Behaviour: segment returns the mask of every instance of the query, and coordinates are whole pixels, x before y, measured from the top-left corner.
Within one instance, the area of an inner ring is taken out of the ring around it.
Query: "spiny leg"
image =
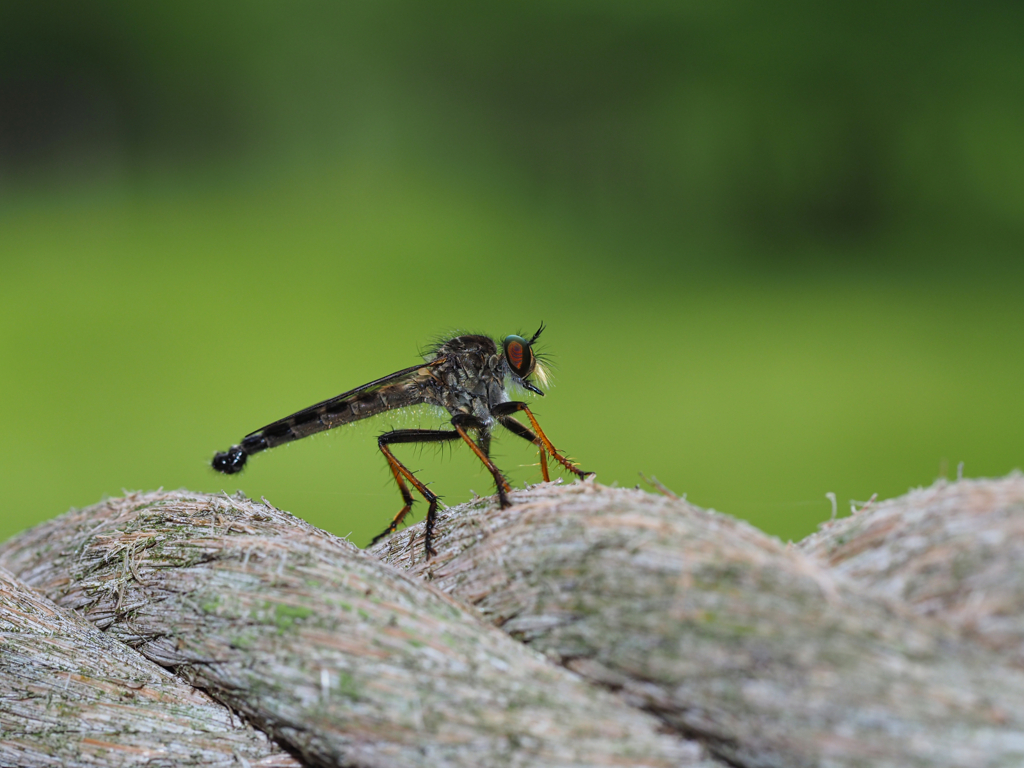
[[[504,427],[514,434],[534,444],[538,449],[539,457],[543,480],[545,482],[549,482],[550,478],[548,469],[547,454],[543,442],[531,431],[510,416],[500,416],[496,418]]]
[[[504,426],[517,435],[530,440],[548,453],[566,469],[579,477],[584,478],[594,473],[584,471],[579,469],[571,462],[560,454],[544,433],[526,403],[517,401],[511,401],[497,405],[491,409],[492,415]],[[508,421],[518,424],[511,416],[518,412],[523,412],[531,423],[535,436],[521,425],[517,425],[527,433],[520,432],[509,426]],[[546,461],[542,465],[542,469],[546,470]],[[547,481],[547,473],[543,472]]]
[[[414,429],[404,429],[384,433],[378,437],[378,446],[385,457],[401,493],[404,505],[386,529],[372,540],[371,546],[395,531],[411,508],[414,499],[406,484],[406,480],[419,492],[429,504],[425,524],[425,552],[428,559],[433,554],[432,543],[438,499],[421,481],[396,458],[389,447],[390,444],[440,442],[458,439],[460,435],[458,431]]]
[[[477,432],[475,443],[489,460],[490,456],[491,434],[490,430],[484,429],[480,429]]]
[[[413,497],[406,484],[402,474],[398,467],[398,463],[391,454],[386,453],[385,455],[395,481],[399,489],[404,502],[404,506],[394,518],[388,528],[384,531],[376,536],[371,542],[371,546],[375,544],[384,537],[395,531],[398,526],[410,510],[414,501]]]
[[[452,420],[458,435],[466,442],[490,472],[495,482],[500,506],[505,509],[511,505],[507,495],[511,490],[510,486],[499,469],[489,457],[490,433],[486,424],[476,417],[468,414],[457,414]],[[473,440],[466,431],[468,429],[480,430],[479,444]]]

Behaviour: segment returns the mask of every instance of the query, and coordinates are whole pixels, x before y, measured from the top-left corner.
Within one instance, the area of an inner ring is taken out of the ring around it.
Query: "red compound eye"
[[[510,361],[515,368],[520,368],[522,364],[523,348],[519,342],[513,342],[508,347],[507,352]]]
[[[534,358],[529,343],[522,337],[511,335],[505,338],[503,342],[504,355],[511,370],[518,377],[525,378],[532,372],[534,365]]]

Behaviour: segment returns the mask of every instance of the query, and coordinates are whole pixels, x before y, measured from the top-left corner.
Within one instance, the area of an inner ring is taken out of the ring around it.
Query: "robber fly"
[[[213,456],[212,468],[227,475],[241,471],[250,455],[295,440],[388,411],[425,403],[445,409],[451,416],[451,429],[397,429],[380,434],[377,441],[397,484],[404,504],[386,529],[373,540],[372,544],[393,533],[410,510],[414,500],[407,482],[428,502],[425,530],[426,557],[433,555],[432,541],[439,499],[393,454],[391,445],[406,443],[438,443],[462,439],[493,476],[501,508],[509,507],[510,485],[489,456],[492,431],[496,423],[538,447],[543,481],[549,481],[547,455],[579,478],[592,474],[580,470],[554,448],[525,402],[511,401],[505,387],[508,380],[538,395],[545,395],[529,378],[534,375],[544,384],[544,372],[531,348],[545,328],[543,324],[529,340],[515,334],[504,337],[499,351],[496,341],[484,335],[462,335],[440,342],[424,357],[425,363],[406,368],[280,419],[246,436],[239,444]],[[523,412],[532,430],[512,417]]]

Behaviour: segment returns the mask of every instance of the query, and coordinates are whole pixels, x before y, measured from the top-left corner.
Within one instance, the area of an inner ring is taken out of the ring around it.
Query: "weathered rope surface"
[[[1024,672],[1021,668],[1024,606],[1024,477],[940,483],[832,523],[800,545],[785,545],[745,524],[672,498],[584,483],[543,485],[512,494],[513,508],[501,510],[484,498],[443,513],[437,531],[437,557],[423,561],[422,525],[410,527],[367,553],[274,507],[239,498],[174,492],[130,495],[50,520],[1,546],[0,609],[0,765],[167,765],[540,766],[1015,766],[1024,764]]]
[[[66,765],[127,765],[174,766],[184,764],[236,767],[244,762],[264,768],[300,765],[259,731],[253,729],[208,696],[69,611],[61,609],[0,568],[0,764],[7,766]]]
[[[652,766],[701,765],[704,748],[663,733],[657,720],[559,667],[484,622],[457,601],[287,513],[250,500],[176,492],[136,495],[70,513],[25,533],[4,547],[0,563],[64,608],[74,610],[115,639],[215,697],[311,765],[400,766]]]
[[[994,653],[963,633],[959,614],[934,608],[932,620],[922,619],[909,605],[866,589],[795,547],[785,545],[742,522],[670,498],[583,483],[563,488],[539,488],[522,495],[513,509],[493,510],[485,503],[464,506],[446,516],[436,532],[437,556],[426,562],[420,555],[421,532],[412,527],[373,551],[478,608],[489,620],[553,659],[663,719],[681,735],[701,740],[717,755],[737,765],[995,766],[1024,764],[1024,673],[1012,667],[1013,657]],[[970,599],[975,629],[1003,624],[982,619],[986,609],[1020,618],[1024,592],[1021,565],[998,567],[987,553],[996,540],[1011,558],[1024,543],[1024,478],[1015,475],[1002,480],[942,484],[886,504],[890,516],[939,517],[932,540],[915,533],[919,559],[906,561],[907,569],[953,570],[984,585],[985,599]],[[1003,520],[1001,527],[958,540],[958,561],[926,556],[931,546],[944,556],[952,546],[948,532],[972,527],[977,520]],[[866,511],[819,534],[817,548],[863,525],[873,530]],[[1009,578],[1004,584],[986,575],[990,569]]]

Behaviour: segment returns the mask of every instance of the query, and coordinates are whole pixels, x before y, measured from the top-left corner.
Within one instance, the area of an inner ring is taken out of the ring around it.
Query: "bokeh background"
[[[246,491],[364,545],[397,511],[400,501],[373,440],[377,430],[408,424],[401,416],[312,438],[256,457],[240,477],[215,475],[209,457],[271,420],[415,362],[420,347],[449,331],[531,332],[544,320],[557,383],[535,409],[553,440],[606,483],[633,486],[643,470],[698,504],[742,517],[785,539],[801,538],[830,516],[829,491],[846,513],[852,500],[896,495],[945,475],[1000,475],[1024,464],[1024,44],[1024,5],[1006,2],[719,3],[526,1],[507,6],[465,2],[126,2],[0,3],[0,536],[129,488]],[[491,492],[490,482],[468,451],[403,453],[449,504]],[[503,437],[494,452],[518,485],[538,476],[529,445]]]

